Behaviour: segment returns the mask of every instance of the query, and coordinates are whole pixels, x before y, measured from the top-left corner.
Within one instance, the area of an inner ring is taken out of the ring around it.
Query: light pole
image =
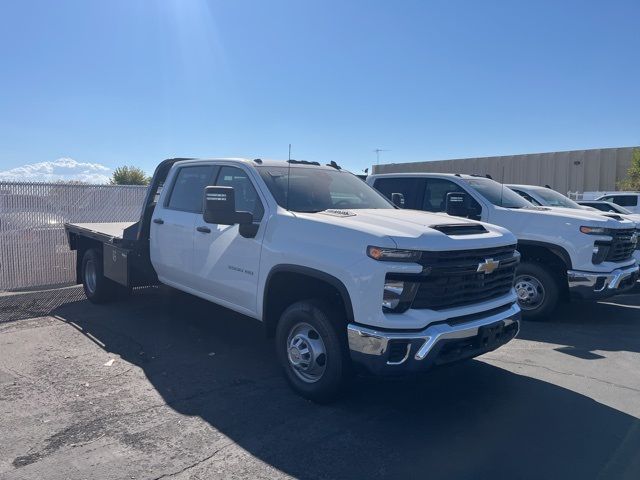
[[[379,165],[380,153],[383,152],[388,152],[389,150],[378,148],[377,147],[374,151],[376,154],[376,165]]]

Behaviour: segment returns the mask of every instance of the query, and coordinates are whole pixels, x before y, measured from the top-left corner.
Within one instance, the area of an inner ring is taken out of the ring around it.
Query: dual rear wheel
[[[119,285],[104,276],[102,255],[97,249],[93,248],[85,251],[81,262],[80,271],[84,292],[89,301],[96,304],[105,303],[115,298],[119,290]]]

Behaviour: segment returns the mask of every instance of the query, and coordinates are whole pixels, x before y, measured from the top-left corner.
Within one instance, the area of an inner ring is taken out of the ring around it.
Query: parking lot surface
[[[293,394],[280,374],[271,342],[264,338],[260,323],[187,295],[165,295],[156,288],[138,292],[128,300],[98,307],[87,302],[77,287],[52,291],[0,296],[0,479],[82,479],[341,478],[364,479],[389,478],[581,478],[640,479],[640,291],[596,304],[582,303],[567,304],[547,323],[524,323],[518,339],[494,353],[417,378],[388,380],[357,378],[346,398],[328,406],[315,405]]]

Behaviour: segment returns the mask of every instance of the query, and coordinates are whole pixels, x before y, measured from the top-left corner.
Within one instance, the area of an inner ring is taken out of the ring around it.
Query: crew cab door
[[[193,254],[195,225],[198,218],[202,218],[204,188],[213,181],[215,170],[213,165],[187,165],[178,168],[169,181],[169,188],[155,208],[152,218],[150,230],[150,254],[151,260],[160,280],[178,287],[182,286],[193,288],[194,283],[193,266]]]
[[[205,223],[202,214],[197,217],[194,242],[194,273],[196,281],[196,289],[206,297],[221,304],[252,315],[257,313],[257,291],[260,255],[264,230],[263,219],[265,211],[264,204],[252,179],[249,171],[237,166],[221,165],[216,180],[212,185],[233,187],[235,192],[236,211],[248,211],[253,214],[254,222],[260,225],[255,238],[246,238],[240,235],[238,225],[222,225]]]

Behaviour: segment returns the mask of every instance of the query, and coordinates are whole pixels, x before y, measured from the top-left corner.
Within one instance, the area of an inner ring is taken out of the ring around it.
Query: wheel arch
[[[76,235],[72,245],[76,252],[76,284],[82,284],[82,264],[83,258],[86,252],[91,249],[96,249],[102,259],[103,251],[103,244],[98,240],[78,235]]]
[[[276,326],[282,312],[290,305],[296,301],[314,298],[335,298],[338,302],[339,306],[344,312],[346,321],[351,323],[354,319],[352,302],[348,290],[342,281],[331,274],[309,267],[286,264],[281,264],[273,267],[268,274],[263,291],[262,318],[264,323],[266,334],[270,337],[274,335]]]
[[[567,250],[558,245],[538,241],[524,240],[518,242],[517,248],[522,257],[522,262],[532,261],[541,264],[546,268],[550,269],[552,274],[556,277],[560,287],[560,297],[566,301],[569,297],[567,277],[567,273],[572,267],[571,258]]]
[[[523,261],[534,259],[556,259],[561,261],[564,265],[566,270],[570,270],[572,266],[571,258],[567,250],[561,246],[545,242],[530,240],[519,240],[517,246],[518,251],[521,253]]]

